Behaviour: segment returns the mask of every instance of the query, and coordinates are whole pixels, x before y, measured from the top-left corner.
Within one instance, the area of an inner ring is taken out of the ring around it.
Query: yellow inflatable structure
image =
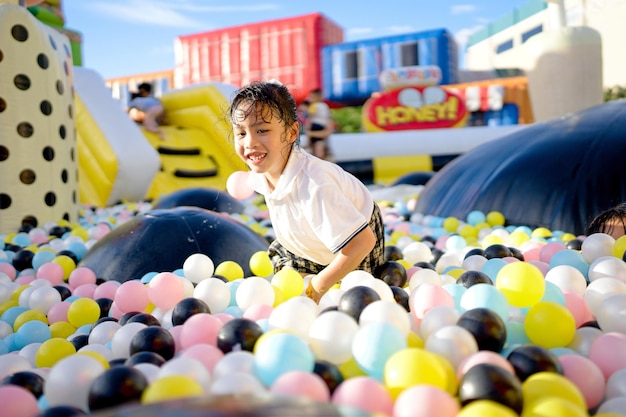
[[[207,84],[168,92],[161,97],[166,115],[163,126],[164,139],[153,133],[146,131],[131,120],[118,101],[112,97],[101,76],[92,70],[76,67],[75,71],[76,101],[76,124],[78,141],[79,185],[80,203],[102,207],[121,201],[153,200],[180,189],[200,187],[225,189],[228,177],[235,171],[245,169],[244,165],[234,152],[233,146],[228,139],[228,125],[225,120],[225,111],[235,87],[224,84]]]

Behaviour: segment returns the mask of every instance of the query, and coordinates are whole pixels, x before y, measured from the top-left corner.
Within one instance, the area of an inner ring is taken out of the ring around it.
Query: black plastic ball
[[[384,246],[383,256],[383,260],[386,261],[396,261],[402,259],[403,259],[403,255],[402,250],[398,247],[394,245],[389,244]]]
[[[58,291],[61,296],[61,301],[65,300],[72,295],[72,292],[70,288],[64,285],[57,285],[53,287]]]
[[[145,324],[147,326],[156,326],[160,327],[161,325],[160,321],[152,315],[148,313],[137,313],[128,318],[127,323],[131,323],[136,322]]]
[[[99,298],[95,300],[98,305],[99,305],[101,313],[100,316],[101,320],[103,318],[109,317],[110,310],[113,303],[113,300],[112,300],[108,298]]]
[[[129,352],[131,356],[136,353],[141,352],[150,352],[157,353],[166,360],[172,359],[175,353],[175,340],[169,331],[159,326],[149,326],[138,331],[132,338],[129,347]]]
[[[124,365],[129,366],[134,366],[141,363],[146,363],[153,364],[159,367],[163,365],[167,361],[162,356],[157,353],[148,351],[143,351],[132,354],[124,363]]]
[[[54,236],[58,238],[62,238],[64,234],[71,231],[71,228],[70,228],[66,226],[54,226],[49,229],[49,234],[50,236]]]
[[[149,383],[147,379],[142,372],[130,366],[116,366],[105,371],[93,380],[90,387],[88,395],[88,403],[90,411],[94,411],[116,406],[131,402],[136,402],[140,401],[143,391],[148,387]]]
[[[211,312],[209,307],[206,302],[200,299],[193,297],[187,297],[178,302],[175,306],[172,311],[172,323],[174,326],[178,325],[182,325],[188,318],[196,314],[201,313],[205,313],[210,314]]]
[[[336,364],[323,360],[316,360],[314,366],[313,372],[322,378],[326,384],[329,389],[331,395],[335,390],[344,380],[344,378]]]
[[[482,248],[473,248],[466,252],[464,259],[466,259],[471,256],[476,255],[484,256],[484,252]]]
[[[126,361],[126,358],[115,358],[108,361],[110,369],[111,368],[119,366],[124,366]]]
[[[484,249],[484,257],[488,259],[497,258],[503,258],[512,256],[510,249],[506,246],[502,244],[493,244]]]
[[[214,279],[218,279],[226,283],[230,282],[229,281],[228,278],[225,277],[221,275],[215,274],[210,278]]]
[[[40,375],[36,373],[27,371],[19,371],[5,377],[0,381],[0,385],[14,385],[19,386],[26,389],[32,393],[38,399],[43,393],[44,382],[44,378]]]
[[[244,318],[234,318],[223,325],[219,331],[217,337],[217,346],[225,354],[234,350],[243,350],[252,352],[257,341],[264,331],[259,324],[252,320]]]
[[[430,262],[420,261],[414,264],[415,267],[419,267],[423,269],[429,269],[431,270],[436,271],[436,268],[434,264]]]
[[[442,256],[444,253],[444,251],[437,248],[432,248],[431,250],[432,258],[430,261],[431,264],[436,265],[436,264]]]
[[[326,307],[319,312],[319,314],[320,314],[332,311],[338,311],[338,306],[334,305],[329,305],[331,306]]]
[[[461,403],[464,406],[474,401],[483,400],[490,400],[501,404],[513,410],[517,414],[521,414],[523,406],[522,384],[518,378],[503,368],[492,364],[483,363],[471,367],[461,378],[459,383],[458,396]]]
[[[403,288],[396,286],[390,286],[391,289],[395,300],[397,304],[401,305],[408,312],[410,312],[409,299],[409,294]]]
[[[511,256],[523,262],[525,259],[523,253],[518,249],[514,247],[508,247],[511,253]]]
[[[481,283],[486,284],[493,285],[493,282],[489,276],[485,273],[480,271],[473,270],[469,270],[464,272],[457,278],[456,283],[463,286],[463,287],[468,288],[476,284],[480,284]]]
[[[391,286],[395,286],[402,287],[406,284],[407,280],[407,272],[405,268],[400,262],[389,260],[384,262],[380,265],[375,268],[374,272],[374,276],[382,280],[386,283]]]
[[[12,261],[13,267],[18,271],[20,271],[34,267],[32,263],[35,253],[27,249],[20,249],[13,255]]]
[[[85,334],[80,334],[75,336],[70,340],[73,346],[75,347],[76,351],[80,350],[82,347],[86,346],[89,342],[89,336]]]
[[[569,241],[565,243],[567,244],[566,245],[567,249],[579,251],[582,249],[582,240],[578,239],[573,239]]]
[[[354,318],[358,323],[362,310],[368,305],[375,301],[379,301],[381,298],[375,290],[366,286],[355,286],[344,292],[341,296],[338,303],[338,311],[345,313]]]
[[[132,311],[134,312],[129,312],[125,313],[120,317],[118,321],[121,326],[125,325],[128,321],[131,318],[135,315],[140,314],[140,312],[136,311]]]
[[[107,322],[114,321],[112,322],[117,322],[119,321],[115,318],[106,316],[108,317],[102,317],[97,320],[93,325],[91,331],[93,331],[93,329],[102,323]]]
[[[523,345],[512,350],[509,354],[507,359],[513,367],[518,378],[523,382],[533,374],[541,372],[553,372],[561,374],[563,373],[562,367],[556,355],[547,349],[537,345]]]
[[[73,260],[75,265],[78,264],[79,260],[77,256],[74,252],[67,250],[62,250],[58,252],[57,251],[57,256],[61,256],[63,255],[68,257]]]
[[[78,408],[73,406],[60,405],[58,406],[54,406],[47,408],[43,411],[36,417],[76,417],[89,415],[82,410]]]
[[[487,308],[473,308],[463,313],[457,321],[457,325],[467,330],[473,335],[476,340],[479,350],[486,350],[499,353],[503,348],[505,344],[507,336],[507,332],[505,323],[499,315],[492,310]]]

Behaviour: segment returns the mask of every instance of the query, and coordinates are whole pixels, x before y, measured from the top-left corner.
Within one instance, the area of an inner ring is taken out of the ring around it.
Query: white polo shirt
[[[370,192],[361,181],[334,163],[319,159],[298,148],[294,148],[275,189],[271,193],[266,178],[261,174],[251,172],[248,181],[249,186],[264,196],[277,240],[288,250],[298,256],[322,265],[328,265],[339,250],[368,225],[373,209],[373,199]]]

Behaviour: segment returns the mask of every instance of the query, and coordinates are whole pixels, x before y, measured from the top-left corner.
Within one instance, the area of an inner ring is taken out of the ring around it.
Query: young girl
[[[251,83],[236,92],[229,110],[229,116],[233,126],[235,151],[251,170],[248,184],[265,198],[276,237],[268,250],[276,271],[286,267],[295,269],[303,275],[314,275],[309,282],[306,294],[316,301],[349,272],[359,269],[372,273],[377,266],[383,263],[384,231],[381,214],[369,191],[362,182],[335,164],[312,156],[299,147],[300,125],[298,121],[295,102],[287,88],[277,81]]]

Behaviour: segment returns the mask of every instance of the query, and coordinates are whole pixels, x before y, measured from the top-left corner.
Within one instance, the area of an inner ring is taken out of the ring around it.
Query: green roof
[[[547,3],[543,0],[530,0],[529,2],[515,9],[506,15],[490,23],[471,35],[469,36],[466,48],[476,44],[494,35],[547,8]]]

